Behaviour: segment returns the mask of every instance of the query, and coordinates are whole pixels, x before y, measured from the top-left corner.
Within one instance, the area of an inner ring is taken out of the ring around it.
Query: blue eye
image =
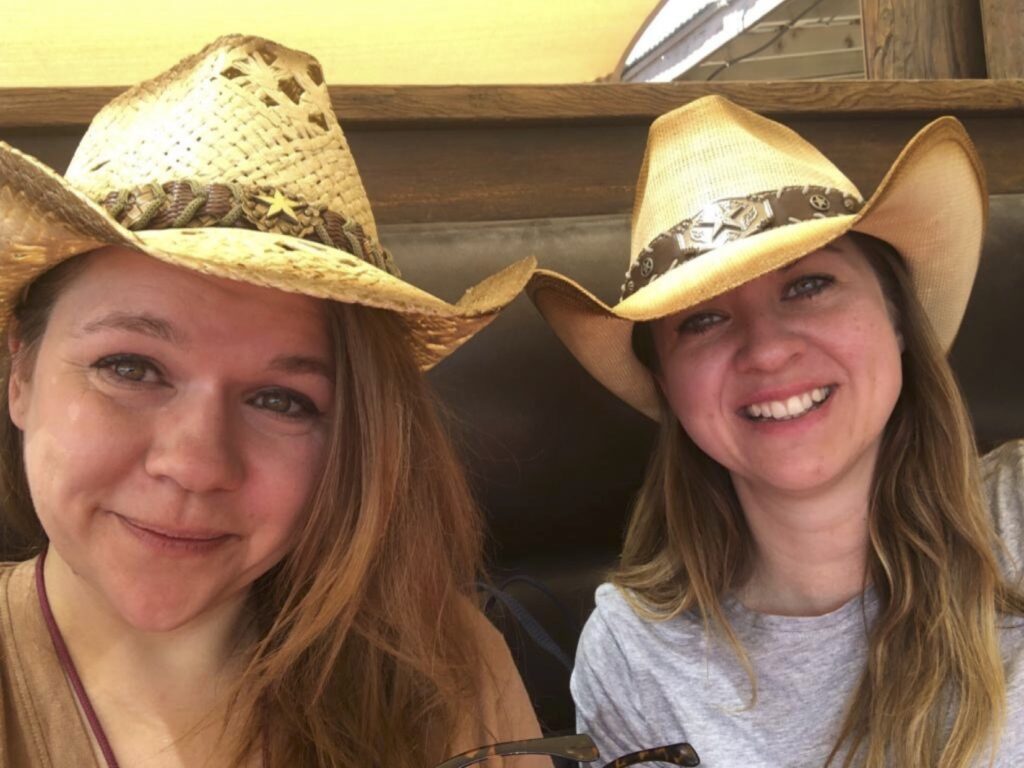
[[[688,334],[701,334],[706,332],[724,320],[723,316],[719,314],[710,312],[701,312],[689,316],[680,323],[677,329],[679,333]]]
[[[311,418],[320,415],[320,411],[309,398],[294,392],[282,389],[274,389],[259,393],[249,401],[253,406],[283,417],[291,419]]]
[[[820,293],[834,283],[834,277],[827,275],[806,275],[795,280],[787,284],[784,290],[782,298],[787,300],[797,298],[810,298]]]

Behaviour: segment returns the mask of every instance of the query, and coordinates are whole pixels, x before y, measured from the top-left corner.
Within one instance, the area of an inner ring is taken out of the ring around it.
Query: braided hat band
[[[190,180],[168,182],[112,192],[99,201],[116,221],[131,231],[207,227],[236,227],[302,238],[348,252],[397,277],[401,275],[390,253],[355,222],[334,211],[322,209],[299,198],[286,196],[281,190],[268,187],[243,188],[237,185],[215,184],[204,185]]]

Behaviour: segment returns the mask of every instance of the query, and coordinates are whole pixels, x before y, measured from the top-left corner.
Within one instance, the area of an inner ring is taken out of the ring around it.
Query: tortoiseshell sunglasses
[[[477,748],[452,757],[435,768],[464,768],[495,757],[534,755],[543,755],[584,762],[590,762],[601,757],[590,735],[581,734],[501,743]],[[656,762],[691,767],[700,765],[700,760],[694,748],[689,743],[678,743],[638,751],[622,756],[607,764],[602,768],[618,768]]]

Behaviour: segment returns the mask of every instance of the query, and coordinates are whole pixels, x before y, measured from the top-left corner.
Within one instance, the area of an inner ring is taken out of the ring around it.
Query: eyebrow
[[[109,329],[125,331],[144,335],[180,345],[186,341],[185,337],[167,321],[147,313],[132,313],[116,311],[85,324],[78,335],[95,333],[100,331]]]
[[[811,252],[802,257],[779,268],[777,272],[784,273],[794,268],[815,252]],[[817,250],[822,251],[827,251],[841,254],[843,253],[842,249],[838,246],[833,242],[828,243]]]
[[[321,358],[298,355],[285,355],[274,358],[269,365],[269,369],[286,373],[299,374],[311,374],[318,375],[333,381],[334,377],[334,368]]]

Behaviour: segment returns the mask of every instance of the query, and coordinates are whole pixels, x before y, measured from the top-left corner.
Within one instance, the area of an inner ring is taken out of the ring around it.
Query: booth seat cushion
[[[519,583],[510,588],[570,652],[575,648],[579,628],[592,608],[592,592],[616,557],[632,497],[638,487],[654,436],[654,425],[596,384],[566,351],[524,295],[486,329],[430,374],[434,385],[450,411],[452,427],[489,526],[491,567],[496,581],[516,572],[542,580],[568,609],[568,620],[537,590]],[[429,224],[384,227],[381,236],[410,281],[453,301],[465,288],[521,256],[536,255],[540,264],[575,278],[606,301],[615,302],[628,254],[629,220],[627,216],[594,217],[465,224]],[[1024,244],[1024,196],[993,196],[990,223],[979,274],[965,320],[950,357],[968,401],[982,450],[1024,433]],[[544,725],[553,731],[572,728],[572,711],[567,689],[568,674],[507,623],[509,638]]]

